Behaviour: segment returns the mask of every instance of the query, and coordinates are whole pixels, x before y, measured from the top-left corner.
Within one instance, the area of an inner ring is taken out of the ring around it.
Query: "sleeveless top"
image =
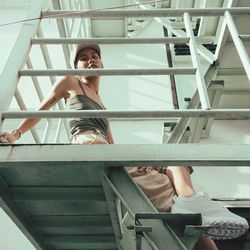
[[[89,130],[98,130],[102,133],[105,134],[108,127],[108,120],[104,118],[75,118],[69,121],[72,136],[73,136],[81,132],[83,132]],[[104,110],[105,108],[87,96],[86,93],[81,85],[79,81],[78,82],[78,83],[82,90],[84,95],[77,95],[71,98],[69,98],[69,109],[78,110]]]

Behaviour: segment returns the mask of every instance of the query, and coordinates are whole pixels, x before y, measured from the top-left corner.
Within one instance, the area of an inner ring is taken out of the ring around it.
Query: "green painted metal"
[[[110,213],[113,229],[114,227],[114,232],[118,249],[123,249],[120,242],[123,237],[122,235],[122,231],[120,218],[118,212],[119,214],[117,203],[118,201],[116,196],[112,190],[109,184],[106,180],[104,176],[104,173],[108,171],[106,169],[102,174],[101,179],[102,177],[102,181],[104,192],[105,192],[105,196],[107,200],[108,208]]]
[[[2,207],[38,249],[48,250],[73,249],[77,250],[88,249],[118,249],[133,250],[136,246],[136,236],[141,230],[134,228],[130,230],[120,222],[116,195],[102,177],[106,168],[104,163],[96,161],[66,161],[27,161],[19,162],[1,161],[0,166],[0,179]],[[108,173],[113,184],[121,194],[133,212],[158,212],[128,176],[123,168],[109,168]],[[144,249],[151,249],[150,244],[160,244],[159,249],[166,244],[170,250],[186,249],[182,242],[186,243],[192,238],[183,239],[176,235],[168,224],[164,225],[160,220],[156,219],[145,226],[151,226],[154,231],[143,233],[141,242]],[[148,220],[138,218],[138,222],[143,223]],[[40,147],[38,152],[42,153],[44,147]],[[27,146],[17,146],[21,149]]]
[[[3,178],[0,180],[1,190],[1,197],[6,203],[0,202],[2,207],[31,241],[37,249],[49,250],[58,249],[117,249],[114,233],[107,202],[105,198],[100,175],[102,168],[95,166],[89,167],[89,165],[81,162],[60,162],[55,163],[51,162],[18,162],[14,163],[6,162],[0,162],[0,174]]]
[[[58,184],[71,185],[85,185],[96,186],[101,185],[100,170],[104,167],[155,165],[170,166],[182,165],[203,166],[250,166],[250,144],[140,144],[96,145],[78,145],[66,144],[60,145],[56,144],[42,145],[30,145],[6,145],[0,147],[0,161],[2,170],[12,185],[22,185],[22,181],[28,186],[58,186]]]
[[[126,206],[129,206],[134,213],[139,212],[154,213],[158,213],[156,209],[132,180],[127,173],[123,168],[113,168],[109,173],[109,178],[117,190],[118,194],[123,197]],[[148,232],[147,234],[154,243],[158,249],[175,250],[180,250],[193,249],[194,242],[190,249],[190,243],[187,249],[184,243],[176,233],[172,229],[167,223],[163,224],[162,220],[154,219],[140,219],[136,220],[142,225],[150,226],[153,228],[152,232]],[[196,240],[198,240],[199,236],[196,236]]]

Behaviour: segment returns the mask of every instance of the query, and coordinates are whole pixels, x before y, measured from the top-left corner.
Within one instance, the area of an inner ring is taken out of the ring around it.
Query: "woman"
[[[184,167],[168,167],[165,174],[161,173],[150,167],[140,167],[129,170],[130,174],[155,205],[160,211],[165,211],[169,209],[168,205],[161,206],[163,203],[157,201],[152,194],[155,191],[153,182],[149,191],[148,186],[137,178],[154,174],[156,179],[165,175],[166,182],[162,183],[161,189],[157,194],[169,188],[169,183],[173,183],[174,191],[178,196],[174,203],[172,210],[173,213],[201,213],[204,221],[205,235],[223,239],[234,238],[243,234],[249,228],[246,220],[230,212],[217,203],[212,202],[206,194],[202,193],[196,193],[192,185],[189,171]],[[100,76],[65,76],[55,84],[49,96],[41,105],[39,110],[48,110],[62,98],[68,98],[69,109],[96,110],[101,110],[105,109],[99,95],[99,88]],[[97,118],[80,118],[71,120],[70,123],[72,138],[72,143],[89,144],[103,144],[114,143],[108,120]],[[100,46],[91,44],[79,44],[73,54],[72,61],[74,68],[80,69],[103,68]],[[18,127],[10,133],[7,132],[0,134],[0,142],[7,141],[11,143],[20,138],[22,134],[29,130],[38,123],[39,119],[25,119]],[[212,240],[208,237],[202,237],[196,248],[206,250],[204,249],[216,250],[217,248]],[[165,197],[172,197],[173,191]],[[231,231],[227,232],[230,227]]]

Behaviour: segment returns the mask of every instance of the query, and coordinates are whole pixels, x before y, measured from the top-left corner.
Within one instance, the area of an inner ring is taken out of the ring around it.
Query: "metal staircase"
[[[230,166],[250,166],[250,146],[246,144],[225,145],[197,144],[202,136],[208,136],[213,119],[250,119],[250,109],[216,109],[224,88],[224,83],[220,76],[229,70],[221,67],[224,46],[230,40],[229,33],[239,54],[243,68],[230,70],[236,72],[246,72],[249,81],[250,64],[246,49],[242,41],[250,38],[248,34],[238,34],[232,15],[240,17],[250,14],[249,6],[239,6],[236,1],[228,1],[226,6],[215,8],[181,8],[171,9],[171,4],[148,4],[144,2],[135,9],[114,9],[86,11],[94,3],[90,1],[52,1],[54,10],[47,10],[47,1],[32,1],[29,18],[39,17],[24,23],[16,44],[0,78],[0,122],[1,128],[5,120],[30,117],[47,119],[42,139],[36,129],[31,129],[35,144],[0,144],[0,205],[36,248],[46,250],[72,249],[76,250],[89,249],[122,249],[129,250],[138,249],[180,250],[193,249],[202,232],[200,215],[174,215],[167,213],[159,213],[124,170],[123,166],[158,165]],[[47,76],[51,85],[56,80],[56,76],[73,75],[77,74],[110,76],[119,75],[196,75],[197,90],[185,109],[162,111],[66,111],[62,102],[52,111],[28,111],[18,87],[22,77],[31,77],[41,102],[43,96],[40,86],[40,76]],[[153,69],[102,69],[82,70],[70,69],[70,52],[74,45],[84,40],[89,42],[104,44],[188,44],[193,67],[176,67]],[[90,145],[71,145],[67,118],[80,116],[137,119],[173,118],[176,124],[171,132],[164,135],[162,145]],[[161,38],[148,38],[136,37],[140,34],[138,26],[133,32],[126,31],[126,38],[95,37],[91,28],[95,22],[103,19],[111,21],[118,18],[126,20],[130,31],[137,17],[143,30],[152,17],[168,29],[172,36]],[[201,15],[201,28],[210,16],[219,19],[217,29],[220,29],[215,54],[204,47],[199,41],[212,40],[205,34],[198,37],[193,34],[193,25]],[[63,49],[67,69],[53,69],[48,49],[50,44],[61,44]],[[45,70],[34,69],[30,57],[31,48],[36,45],[40,45],[46,68]],[[56,19],[59,38],[45,38],[41,23],[47,18]],[[59,118],[53,143],[48,144],[48,137],[53,123],[52,118]],[[201,71],[200,56],[209,62],[210,66],[204,77]],[[9,106],[14,96],[21,111],[9,111]],[[60,144],[59,136],[63,133],[66,140]],[[127,1],[133,5],[135,1]]]

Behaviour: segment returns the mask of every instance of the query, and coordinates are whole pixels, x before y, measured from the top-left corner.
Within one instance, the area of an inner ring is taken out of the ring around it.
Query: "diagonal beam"
[[[123,198],[126,203],[134,213],[140,211],[141,213],[146,212],[150,212],[157,213],[157,211],[145,195],[132,180],[127,173],[124,168],[111,169],[108,177],[116,189]],[[163,224],[162,221],[156,219],[150,220],[140,219],[139,221],[142,225],[144,224],[153,228],[152,232],[148,232],[148,234],[151,239],[158,248],[159,249],[184,250],[186,250],[186,248],[173,231],[168,226]]]
[[[164,18],[154,17],[154,20],[161,24],[169,30],[169,33],[171,33],[175,35],[177,37],[187,37],[187,33],[182,30],[173,28],[171,22],[168,18]],[[197,50],[201,56],[205,59],[211,64],[214,62],[214,56],[212,52],[211,52],[203,46],[201,45],[197,45]],[[144,5],[140,5],[140,7],[144,10],[154,10],[149,8]],[[188,42],[187,45],[189,45]],[[183,13],[184,15],[184,12]]]
[[[28,239],[34,246],[37,250],[42,250],[44,249],[49,250],[53,250],[48,245],[44,244],[44,239],[33,230],[33,228],[28,214],[26,215],[21,213],[21,211],[14,206],[11,200],[11,194],[8,189],[8,187],[4,179],[0,176],[0,205],[1,207],[12,220],[16,225]]]
[[[229,11],[226,11],[225,14],[225,19],[232,38],[237,51],[239,55],[241,61],[245,70],[247,76],[250,82],[250,62],[248,54],[242,41],[239,36],[236,26],[231,15]]]
[[[211,108],[210,103],[207,92],[206,84],[201,71],[201,64],[198,55],[197,51],[197,47],[194,36],[190,21],[190,17],[188,13],[184,13],[184,21],[187,34],[190,38],[189,47],[190,47],[190,51],[193,67],[197,69],[195,74],[196,78],[197,89],[199,93],[200,100],[202,109],[209,109]]]
[[[10,54],[6,64],[0,77],[0,93],[4,93],[0,99],[0,116],[2,111],[8,109],[14,95],[19,79],[18,72],[22,67],[24,65],[29,53],[31,46],[30,39],[35,37],[40,23],[40,19],[38,19],[33,21],[24,23],[14,46]],[[44,0],[37,2],[32,2],[32,5],[29,14],[27,18],[32,18],[35,16],[40,16],[42,8],[48,0]]]
[[[191,120],[192,119],[188,117],[184,117],[179,120],[174,129],[167,140],[168,141],[163,141],[163,143],[179,143],[181,140],[185,132],[187,127]],[[211,65],[206,73],[204,77],[206,85],[207,86],[209,86],[211,81],[214,77],[215,76],[218,69],[218,66],[215,66]],[[199,105],[200,102],[199,99],[198,91],[196,91],[193,96],[187,107],[187,109],[197,109]]]
[[[67,32],[64,23],[62,19],[57,19],[57,23],[58,29],[60,36],[61,37],[67,37]],[[65,62],[68,68],[71,68],[70,61],[70,51],[68,46],[64,44],[62,47],[64,52]],[[59,0],[53,0],[52,2],[54,10],[55,9],[62,9],[61,5]]]
[[[226,22],[224,17],[221,17],[219,21],[218,28],[217,27],[217,32],[216,36],[218,41],[216,42],[215,40],[215,43],[217,43],[215,54],[215,60],[220,61],[221,57],[222,57],[223,49],[224,48],[226,43],[228,39],[229,34],[229,30],[227,28]],[[235,7],[238,1],[239,0],[228,0],[227,6],[225,7]]]
[[[122,234],[121,223],[120,219],[119,218],[117,203],[117,198],[111,188],[105,177],[106,175],[106,171],[104,172],[102,177],[101,175],[103,188],[107,202],[112,224],[114,231],[116,242],[119,250],[122,250],[121,242],[120,242],[123,236]]]

